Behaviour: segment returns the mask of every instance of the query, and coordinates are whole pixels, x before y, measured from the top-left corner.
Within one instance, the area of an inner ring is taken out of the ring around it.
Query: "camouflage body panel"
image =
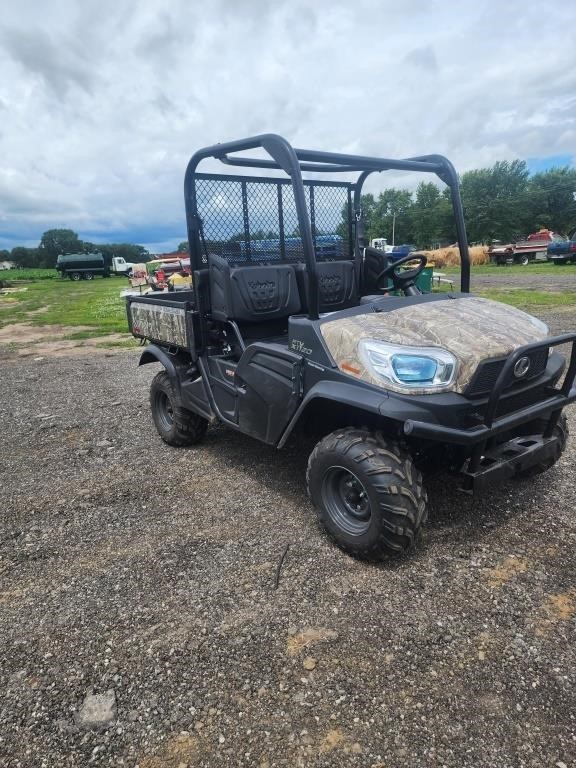
[[[164,342],[173,346],[188,348],[184,308],[157,305],[141,304],[132,301],[130,308],[133,334],[153,340]]]
[[[457,358],[457,371],[455,381],[447,387],[433,390],[462,392],[468,385],[480,362],[488,359],[505,357],[520,346],[544,340],[547,335],[537,320],[521,310],[483,298],[471,297],[406,306],[389,312],[364,314],[326,322],[321,325],[321,333],[335,362],[344,373],[399,393],[426,394],[431,388],[404,387],[377,377],[365,366],[358,352],[360,340],[374,340],[412,347],[440,347],[449,351]]]

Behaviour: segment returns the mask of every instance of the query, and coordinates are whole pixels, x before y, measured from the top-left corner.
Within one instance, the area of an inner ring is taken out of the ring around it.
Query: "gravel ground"
[[[333,546],[318,527],[302,486],[307,454],[299,444],[282,453],[220,428],[211,429],[203,446],[175,451],[157,438],[148,412],[147,391],[155,366],[138,369],[135,350],[81,358],[16,359],[0,347],[2,385],[0,579],[0,766],[139,766],[143,768],[181,768],[197,766],[315,766],[502,768],[573,766],[576,760],[575,541],[574,439],[558,465],[542,478],[504,487],[477,502],[458,494],[452,481],[430,484],[431,508],[424,543],[410,558],[376,566],[356,562]],[[545,316],[556,332],[575,328],[575,315],[566,312]],[[275,589],[276,568],[287,544],[289,548]]]

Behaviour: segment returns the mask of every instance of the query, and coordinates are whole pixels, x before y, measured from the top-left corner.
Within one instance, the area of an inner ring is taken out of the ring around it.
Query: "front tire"
[[[150,395],[150,402],[153,420],[157,430],[163,441],[174,447],[182,447],[198,443],[204,438],[208,425],[208,421],[197,414],[182,407],[173,385],[166,371],[161,371],[154,378],[151,384]]]
[[[357,428],[347,428],[331,433],[320,441],[310,456],[307,473],[308,492],[318,512],[320,522],[337,545],[350,554],[367,560],[381,560],[391,555],[399,555],[411,549],[417,541],[420,530],[427,517],[426,503],[427,499],[420,472],[416,469],[409,454],[394,442],[385,440],[380,434]]]

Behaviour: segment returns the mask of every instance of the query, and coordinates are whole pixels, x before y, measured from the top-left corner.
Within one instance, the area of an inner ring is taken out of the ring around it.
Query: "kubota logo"
[[[514,375],[516,378],[520,378],[524,377],[528,373],[531,363],[530,359],[524,355],[523,357],[519,358],[514,367]]]

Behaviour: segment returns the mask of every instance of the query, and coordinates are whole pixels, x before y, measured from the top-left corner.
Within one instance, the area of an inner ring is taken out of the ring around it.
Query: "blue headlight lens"
[[[392,356],[391,361],[394,372],[396,376],[400,381],[408,383],[429,383],[433,381],[438,367],[437,361],[432,358],[412,355],[397,354]]]

